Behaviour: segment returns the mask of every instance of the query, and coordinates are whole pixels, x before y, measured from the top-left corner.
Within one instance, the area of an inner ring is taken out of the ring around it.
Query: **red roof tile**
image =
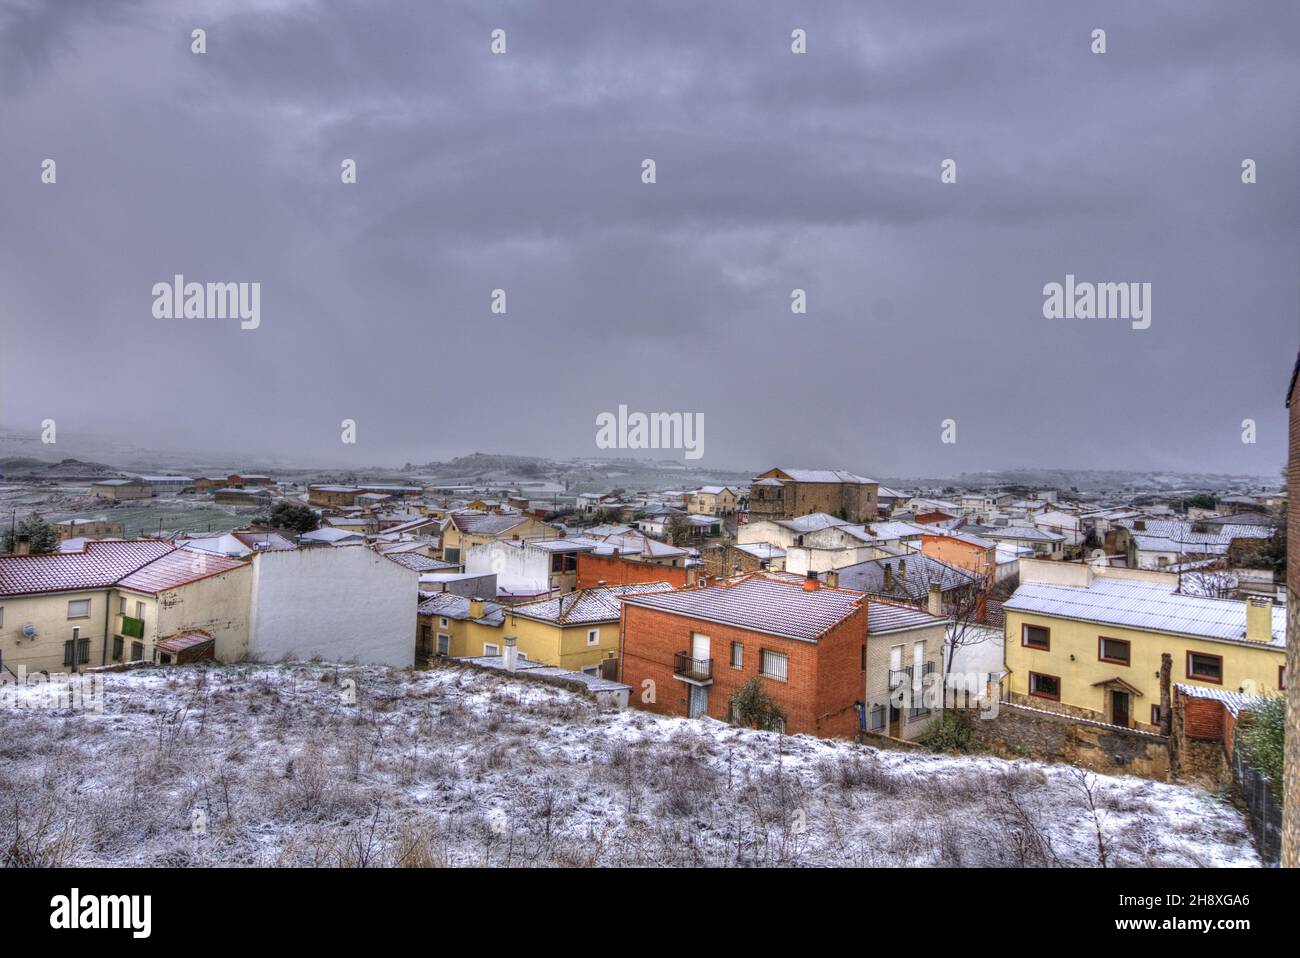
[[[142,592],[158,592],[239,567],[245,563],[198,550],[180,549],[160,540],[109,541],[89,541],[82,552],[0,557],[0,596],[105,588],[116,585]]]
[[[159,540],[111,541],[90,541],[82,552],[0,557],[0,595],[15,595],[108,587],[137,569],[174,550],[174,546]]]
[[[136,591],[156,593],[180,586],[197,580],[245,566],[244,562],[199,550],[181,548],[167,554],[140,568],[120,580],[118,586]]]

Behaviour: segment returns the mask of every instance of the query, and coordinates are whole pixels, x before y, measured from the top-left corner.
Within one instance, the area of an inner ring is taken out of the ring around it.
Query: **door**
[[[701,633],[692,633],[692,647],[691,654],[692,658],[704,660],[710,658],[710,650],[711,642],[709,636]]]
[[[1117,726],[1130,727],[1130,696],[1127,692],[1112,691],[1112,723]]]
[[[691,684],[689,688],[689,718],[699,718],[707,715],[708,699],[708,688]]]

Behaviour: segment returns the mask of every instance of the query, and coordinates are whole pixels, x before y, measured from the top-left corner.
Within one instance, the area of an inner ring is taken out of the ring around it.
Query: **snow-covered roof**
[[[527,603],[512,607],[512,614],[535,620],[566,626],[579,625],[616,621],[621,617],[620,597],[671,590],[672,586],[668,582],[659,581],[626,585],[582,589],[556,598]]]
[[[772,520],[778,525],[797,533],[808,533],[834,527],[851,525],[846,521],[825,513],[812,513],[789,519]]]
[[[1246,640],[1246,603],[1240,600],[1214,598],[1176,593],[1172,584],[1097,577],[1088,587],[1024,581],[1004,604],[1006,610],[1061,617],[1102,624],[1230,642],[1253,646],[1285,648],[1286,608],[1275,605],[1272,610],[1272,642],[1262,643]]]
[[[735,582],[707,587],[624,599],[625,604],[647,608],[764,633],[806,641],[815,641],[825,632],[855,612],[864,598],[860,593],[825,587],[807,591],[802,583],[788,578],[754,575]]]

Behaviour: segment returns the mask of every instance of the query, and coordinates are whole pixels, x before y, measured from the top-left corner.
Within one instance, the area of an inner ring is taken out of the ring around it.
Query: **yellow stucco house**
[[[213,639],[217,657],[230,662],[248,654],[251,569],[245,562],[156,540],[92,540],[79,552],[0,557],[0,667],[12,676],[21,665],[29,672],[72,673],[92,667],[132,661],[168,661],[172,653],[157,650],[158,642],[199,632]]]
[[[1263,695],[1280,691],[1285,660],[1286,611],[1264,595],[1243,600],[1215,598],[1180,593],[1178,577],[1170,573],[1038,560],[1021,560],[1021,584],[1005,605],[1005,656],[1012,701],[1127,727],[1157,731],[1160,725],[1160,672],[1163,653],[1172,659],[1171,682]]]
[[[497,540],[524,540],[556,537],[556,529],[535,519],[519,514],[502,515],[490,513],[471,512],[467,513],[452,513],[444,520],[441,533],[442,560],[462,564],[465,556],[471,547]]]
[[[447,593],[423,596],[419,609],[421,630],[417,646],[434,654],[458,659],[501,655],[506,635],[516,637],[519,659],[599,676],[603,662],[617,662],[621,613],[620,595],[672,590],[672,586],[664,581],[629,585],[583,589],[560,596],[508,607],[480,599],[469,599]]]

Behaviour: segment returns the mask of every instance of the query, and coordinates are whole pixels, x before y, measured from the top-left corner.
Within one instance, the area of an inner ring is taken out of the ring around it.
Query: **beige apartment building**
[[[0,557],[0,669],[13,676],[20,665],[31,672],[66,673],[102,665],[132,661],[171,661],[171,652],[157,650],[160,642],[198,635],[213,639],[217,657],[228,662],[242,658],[248,651],[250,568],[247,563],[208,553],[176,547],[167,542],[146,539],[130,541],[90,541],[82,552]]]

